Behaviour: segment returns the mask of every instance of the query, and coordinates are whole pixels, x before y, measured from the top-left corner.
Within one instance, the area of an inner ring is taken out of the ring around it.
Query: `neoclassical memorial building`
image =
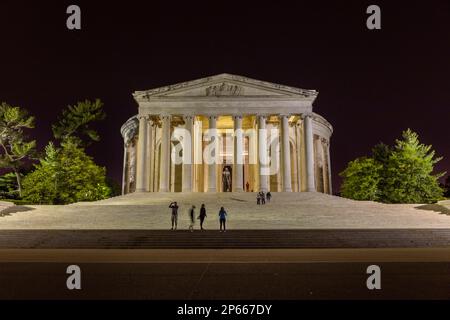
[[[124,141],[122,194],[137,192],[254,192],[258,191],[289,192],[317,191],[331,194],[330,139],[333,129],[330,123],[321,116],[313,112],[313,103],[318,93],[314,90],[307,90],[229,74],[218,75],[143,91],[136,91],[133,95],[139,107],[138,113],[123,124],[121,131]]]

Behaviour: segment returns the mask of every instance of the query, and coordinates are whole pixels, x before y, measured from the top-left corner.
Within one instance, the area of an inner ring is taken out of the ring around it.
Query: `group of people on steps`
[[[190,221],[189,230],[193,233],[196,218],[200,221],[200,230],[204,230],[203,226],[204,222],[207,217],[206,209],[205,204],[201,204],[199,215],[196,217],[195,212],[196,206],[192,205],[189,210],[189,217]],[[172,225],[171,230],[176,230],[178,221],[178,213],[179,207],[176,201],[169,204],[169,208],[171,209],[171,223]],[[218,212],[220,232],[226,232],[227,213],[223,206],[222,206]],[[267,202],[270,202],[272,196],[270,192],[265,193],[262,191],[257,194],[257,205],[263,205]]]
[[[268,203],[269,202],[270,202],[272,196],[270,192],[265,193],[262,191],[261,191],[257,193],[257,205],[262,205],[266,204],[266,198]]]
[[[172,202],[169,206],[171,209],[171,220],[172,226],[171,230],[177,230],[178,215],[178,211],[179,207],[177,202]],[[219,211],[220,232],[226,232],[226,225],[227,213],[222,206]],[[200,226],[201,230],[204,230],[203,225],[206,218],[207,217],[205,204],[202,204],[201,206],[199,215],[197,217],[200,221]],[[189,210],[189,215],[190,221],[189,229],[192,233],[194,229],[195,219],[195,212],[196,206],[193,204]]]

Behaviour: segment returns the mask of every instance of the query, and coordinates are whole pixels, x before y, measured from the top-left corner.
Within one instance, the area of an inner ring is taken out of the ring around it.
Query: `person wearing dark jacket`
[[[169,206],[172,210],[171,214],[171,218],[172,226],[171,230],[175,230],[177,229],[178,211],[179,205],[178,207],[177,202],[172,202]]]
[[[202,204],[200,210],[199,218],[200,220],[200,224],[201,230],[204,230],[203,225],[204,221],[207,216],[206,211],[205,204]]]
[[[189,212],[190,224],[189,229],[192,233],[193,231],[193,230],[195,222],[195,207],[196,209],[195,205],[192,205],[192,206]]]
[[[220,211],[219,212],[220,230],[221,233],[222,231],[222,226],[223,228],[223,232],[226,232],[226,224],[227,214],[224,208],[225,207],[221,207]]]

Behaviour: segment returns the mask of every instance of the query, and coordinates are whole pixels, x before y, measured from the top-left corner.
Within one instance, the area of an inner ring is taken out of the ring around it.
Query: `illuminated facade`
[[[290,192],[317,191],[331,194],[330,139],[333,130],[331,125],[321,116],[313,112],[312,104],[317,96],[317,91],[295,88],[228,74],[214,76],[134,93],[134,97],[139,106],[139,112],[122,126],[121,131],[124,141],[123,180],[123,193],[138,192],[234,192],[253,191]]]

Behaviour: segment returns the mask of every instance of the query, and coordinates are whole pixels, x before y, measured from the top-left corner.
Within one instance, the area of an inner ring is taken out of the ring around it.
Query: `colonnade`
[[[135,152],[136,161],[135,180],[135,192],[155,191],[166,192],[171,191],[171,149],[172,122],[174,115],[165,114],[157,115],[137,115],[139,125],[137,141]],[[316,191],[317,167],[315,163],[315,154],[321,153],[323,175],[322,192],[331,193],[331,174],[329,154],[329,141],[325,138],[322,145],[326,147],[319,152],[314,144],[317,136],[313,134],[313,124],[312,113],[298,115],[302,120],[302,128],[301,141],[295,142],[303,146],[295,148],[295,153],[291,155],[290,140],[290,114],[281,114],[275,115],[279,121],[280,137],[280,166],[281,192],[293,192],[292,178],[293,173],[297,180],[295,191],[300,191],[301,179],[303,174],[306,181],[304,191]],[[268,118],[275,116],[258,114],[254,116],[257,129],[256,142],[257,151],[258,185],[251,189],[266,192],[270,190],[270,160],[268,144],[268,132],[267,128]],[[238,192],[247,191],[244,181],[244,143],[243,114],[232,115],[234,132],[233,137],[233,180],[232,192]],[[203,143],[196,143],[191,139],[185,139],[182,143],[182,165],[181,192],[199,191],[194,189],[194,160],[197,148],[203,148]],[[217,184],[218,174],[218,145],[217,124],[219,115],[208,115],[208,133],[207,138],[208,144],[215,147],[214,161],[207,164],[207,188],[203,191],[212,192],[218,192]],[[191,138],[195,136],[194,130],[196,115],[175,115],[184,121],[182,125]],[[291,169],[291,160],[297,158],[300,164],[300,157],[304,158],[304,170],[299,166]],[[129,160],[125,148],[124,163],[124,186],[127,182],[125,178]],[[157,126],[159,144],[156,143]],[[157,158],[154,154],[159,154]],[[123,192],[127,192],[126,187]]]

